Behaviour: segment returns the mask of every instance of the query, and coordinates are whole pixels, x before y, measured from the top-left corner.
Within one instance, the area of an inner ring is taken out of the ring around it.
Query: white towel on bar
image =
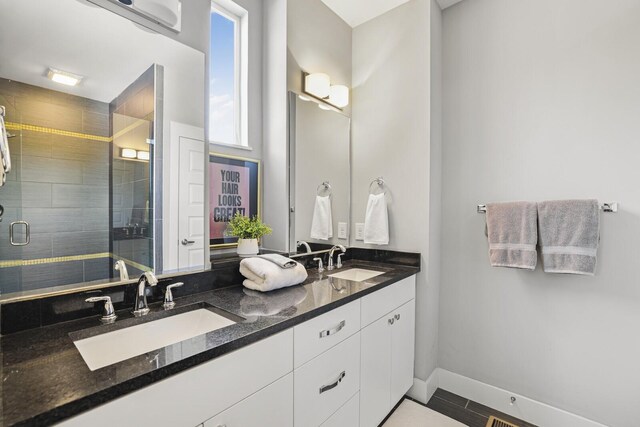
[[[10,156],[8,136],[4,119],[4,117],[0,115],[0,166],[2,166],[4,172],[7,173],[11,170],[11,161]]]
[[[332,211],[331,206],[331,200],[330,196],[318,196],[316,198],[312,220],[310,236],[312,239],[327,240],[333,237]]]
[[[369,197],[365,216],[364,235],[364,243],[368,244],[385,245],[389,244],[389,230],[387,205],[385,193],[379,194],[370,194]]]
[[[247,279],[242,282],[244,286],[251,289],[263,292],[295,285],[299,284],[305,281],[307,277],[307,272],[303,265],[298,263],[292,268],[283,269],[275,263],[267,259],[259,257],[244,258],[240,263],[240,273]]]
[[[548,273],[566,273],[593,276],[595,273],[599,240],[599,205],[597,200],[561,200],[559,201],[546,201],[538,203],[538,212],[540,232],[540,244],[542,252],[543,270]]]

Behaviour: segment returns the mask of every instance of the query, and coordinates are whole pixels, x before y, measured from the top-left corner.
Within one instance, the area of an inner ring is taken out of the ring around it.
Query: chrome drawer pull
[[[319,337],[321,338],[326,337],[334,334],[338,332],[344,328],[346,324],[346,320],[342,320],[337,326],[332,329],[319,332]]]
[[[321,394],[334,388],[338,386],[341,381],[343,380],[346,375],[346,371],[342,371],[337,380],[333,383],[326,385],[320,387],[319,392]]]

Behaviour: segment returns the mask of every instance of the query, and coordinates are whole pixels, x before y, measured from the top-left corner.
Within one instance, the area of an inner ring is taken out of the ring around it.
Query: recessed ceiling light
[[[76,86],[84,78],[82,76],[68,72],[55,69],[50,67],[48,70],[47,77],[54,82],[70,86]]]

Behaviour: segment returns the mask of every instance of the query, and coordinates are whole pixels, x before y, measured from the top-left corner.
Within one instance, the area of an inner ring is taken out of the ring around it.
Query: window
[[[248,12],[229,0],[217,0],[212,3],[210,22],[209,91],[209,142],[228,145],[248,146],[247,133],[247,42]]]

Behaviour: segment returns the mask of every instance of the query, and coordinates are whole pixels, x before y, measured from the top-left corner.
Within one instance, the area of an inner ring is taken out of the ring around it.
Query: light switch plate
[[[363,241],[364,239],[364,223],[356,223],[355,226],[355,240]]]
[[[345,222],[339,222],[338,225],[338,238],[341,239],[347,239],[347,223]]]

